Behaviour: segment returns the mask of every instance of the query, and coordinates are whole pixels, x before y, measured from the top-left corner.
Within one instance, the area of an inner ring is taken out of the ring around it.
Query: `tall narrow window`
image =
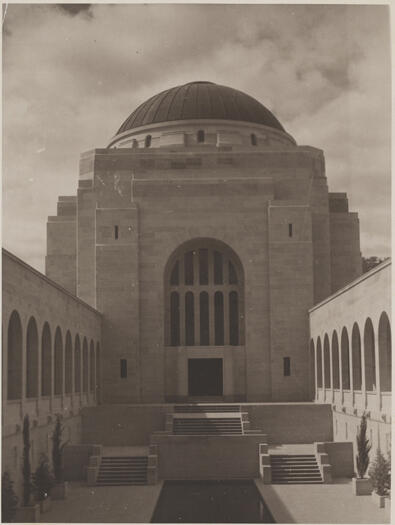
[[[290,376],[291,374],[291,366],[290,357],[284,357],[283,360],[283,372],[284,376]]]
[[[127,378],[127,360],[125,359],[120,359],[120,377],[123,378]]]
[[[138,147],[138,141],[135,139],[133,139],[132,143],[132,147],[133,149],[137,149]]]
[[[235,270],[234,265],[229,260],[229,284],[237,284],[237,274]]]
[[[207,285],[208,283],[208,250],[206,249],[200,249],[199,252],[199,284],[202,285]]]
[[[177,261],[173,268],[172,272],[171,273],[170,284],[174,286],[178,285],[179,283],[179,262]]]
[[[233,291],[229,295],[229,327],[230,335],[229,339],[230,345],[239,345],[239,329],[238,306],[238,297],[237,292]]]
[[[216,292],[214,298],[214,311],[215,309],[214,315],[215,337],[215,345],[220,346],[224,345],[224,319],[223,296],[222,292]]]
[[[151,146],[151,142],[152,138],[151,135],[147,135],[145,138],[145,148],[149,148]]]
[[[184,266],[185,284],[188,285],[193,285],[194,279],[193,280],[194,275],[193,260],[193,253],[194,252],[190,251],[186,253],[185,252],[184,261]]]
[[[293,225],[294,224],[290,223],[288,225],[288,231],[289,237],[293,237]]]
[[[257,146],[257,138],[255,134],[251,134],[250,137],[251,141],[251,145],[253,146]]]
[[[222,262],[223,264],[222,254],[216,251],[214,251],[214,284],[222,284],[223,282],[223,267]]]
[[[200,143],[204,143],[205,139],[205,134],[204,130],[199,130],[197,133],[197,142]]]
[[[114,238],[117,240],[119,237],[119,229],[118,225],[115,225],[114,228]]]
[[[188,292],[185,296],[185,340],[187,346],[194,346],[194,297],[192,292]]]
[[[200,345],[206,346],[209,345],[209,297],[207,292],[201,292],[200,295]]]
[[[180,322],[179,299],[179,294],[176,292],[172,292],[170,298],[170,332],[171,346],[180,346]]]

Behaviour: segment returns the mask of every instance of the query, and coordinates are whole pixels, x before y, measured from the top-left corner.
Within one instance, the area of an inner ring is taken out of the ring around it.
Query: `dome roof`
[[[245,93],[232,88],[205,81],[196,81],[172,88],[155,95],[139,106],[125,121],[117,132],[119,134],[138,127],[169,121],[197,119],[215,119],[241,121],[261,124],[284,132],[283,127],[273,114],[258,101]]]

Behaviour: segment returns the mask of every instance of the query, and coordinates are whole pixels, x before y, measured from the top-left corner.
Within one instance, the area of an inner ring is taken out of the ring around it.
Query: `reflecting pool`
[[[229,481],[165,481],[152,518],[151,523],[276,523],[252,480],[231,480]]]

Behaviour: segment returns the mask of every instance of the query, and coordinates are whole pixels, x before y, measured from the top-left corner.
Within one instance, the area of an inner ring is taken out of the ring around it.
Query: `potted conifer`
[[[357,446],[358,452],[356,456],[357,477],[352,478],[353,491],[354,495],[370,495],[372,491],[372,481],[368,478],[365,477],[369,464],[369,454],[371,447],[369,441],[366,437],[367,423],[365,414],[362,414],[361,421],[357,437]]]
[[[37,501],[40,503],[40,511],[43,513],[50,509],[51,503],[51,499],[50,494],[53,487],[55,483],[53,475],[51,474],[48,462],[48,458],[43,454],[41,457],[40,462],[37,468],[32,477],[33,479],[33,485],[35,492]]]
[[[385,458],[380,449],[377,449],[376,456],[374,461],[369,470],[369,475],[372,481],[373,489],[372,497],[380,508],[385,507],[385,500],[389,493],[391,484],[390,473],[391,466],[389,459]]]
[[[13,522],[17,511],[18,498],[15,493],[13,486],[13,482],[10,477],[9,473],[7,471],[2,474],[2,499],[1,503],[2,507],[1,521],[4,523],[8,523]]]
[[[40,518],[40,510],[39,505],[34,502],[32,490],[30,457],[30,427],[29,416],[25,415],[23,423],[23,501],[23,505],[17,509],[16,518],[17,522],[38,522]]]
[[[55,480],[55,484],[51,491],[51,495],[52,499],[65,499],[67,495],[68,485],[64,480],[63,469],[63,449],[67,443],[62,443],[62,439],[63,427],[61,421],[61,417],[58,413],[56,417],[55,427],[52,436],[52,456],[53,468]]]

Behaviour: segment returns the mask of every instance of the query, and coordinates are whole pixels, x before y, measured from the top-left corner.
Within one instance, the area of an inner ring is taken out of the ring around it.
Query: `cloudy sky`
[[[326,170],[330,191],[348,191],[351,210],[360,212],[362,254],[385,256],[390,254],[390,65],[388,10],[386,6],[212,5],[15,5],[9,4],[5,16],[3,43],[3,245],[38,269],[43,271],[46,246],[46,217],[56,214],[57,196],[76,194],[80,153],[95,147],[104,147],[123,121],[135,107],[154,94],[170,87],[195,80],[207,80],[239,89],[255,97],[270,109],[299,144],[308,144],[325,150]]]

